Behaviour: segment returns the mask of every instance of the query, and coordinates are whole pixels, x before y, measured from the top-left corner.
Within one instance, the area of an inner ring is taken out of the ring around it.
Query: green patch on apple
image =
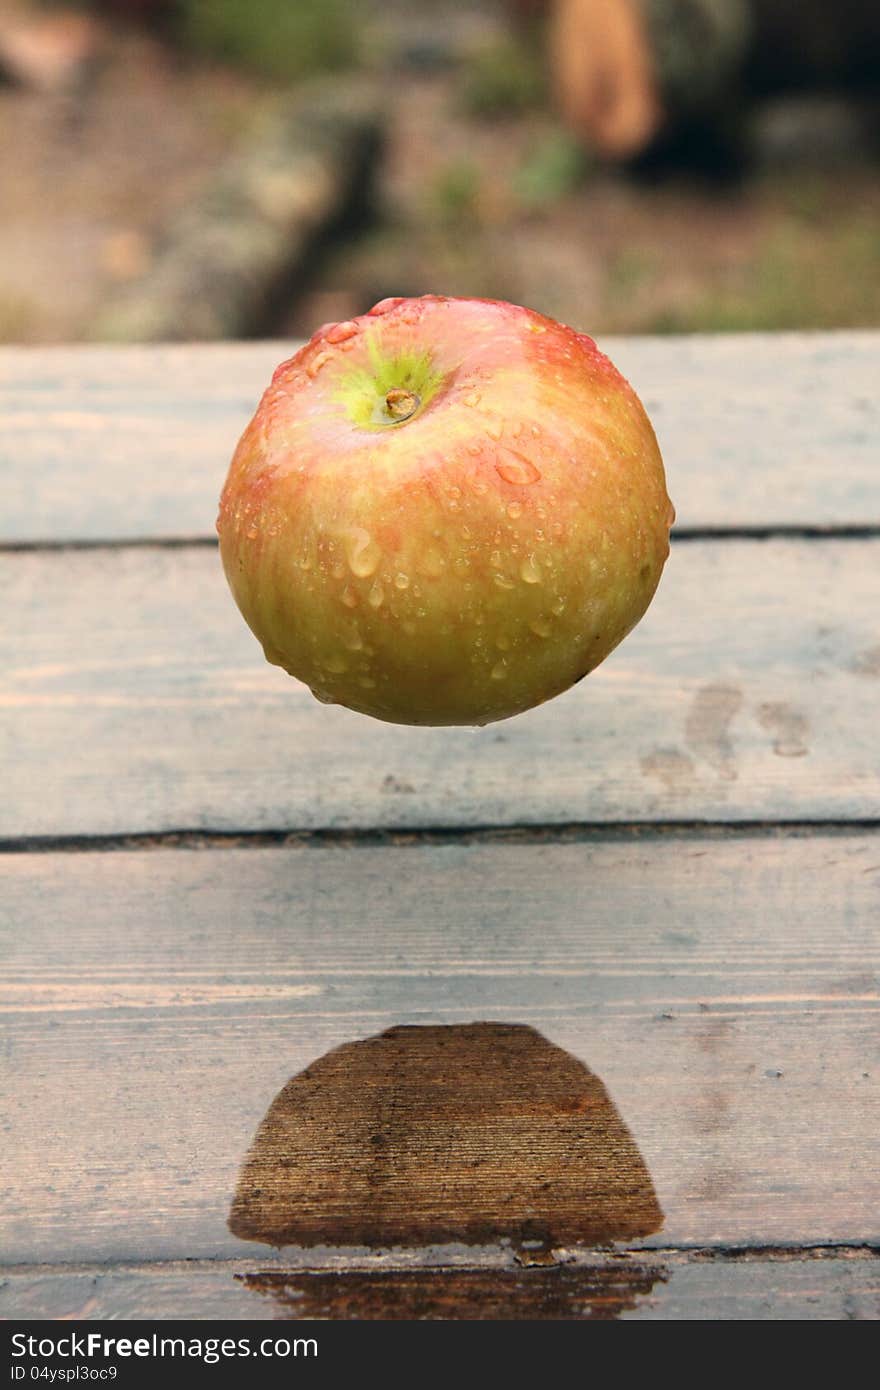
[[[369,366],[353,366],[341,372],[334,399],[343,405],[350,420],[361,428],[374,429],[402,425],[428,406],[443,384],[443,375],[436,369],[430,352],[400,351],[384,352],[379,330],[373,329],[364,336]]]

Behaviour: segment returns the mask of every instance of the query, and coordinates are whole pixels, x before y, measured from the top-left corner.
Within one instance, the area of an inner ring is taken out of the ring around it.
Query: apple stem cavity
[[[400,423],[410,418],[418,409],[421,403],[420,397],[415,392],[401,388],[393,388],[385,395],[385,407],[393,423]]]

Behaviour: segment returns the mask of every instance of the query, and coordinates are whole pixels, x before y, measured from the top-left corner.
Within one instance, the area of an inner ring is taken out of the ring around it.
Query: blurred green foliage
[[[462,109],[470,115],[485,119],[518,114],[543,104],[546,99],[546,82],[539,51],[530,51],[512,39],[494,43],[478,50],[465,63],[459,81],[459,99]]]
[[[190,48],[203,54],[244,66],[273,79],[294,80],[315,73],[345,66],[354,60],[358,52],[357,0],[180,0],[180,21],[182,36]]]
[[[512,178],[512,190],[519,204],[528,209],[539,209],[552,204],[578,187],[588,171],[590,163],[588,156],[578,142],[561,128],[545,136],[533,149]]]
[[[650,283],[657,277],[658,269],[656,258],[644,248],[623,247],[609,262],[607,272],[607,291],[613,296],[632,294]]]
[[[466,228],[474,225],[479,219],[479,199],[481,180],[480,168],[470,160],[457,159],[448,163],[437,173],[428,189],[427,212],[446,228]]]

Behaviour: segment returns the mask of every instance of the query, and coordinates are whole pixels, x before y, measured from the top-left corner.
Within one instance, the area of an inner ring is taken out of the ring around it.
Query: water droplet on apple
[[[396,574],[394,582],[395,586],[398,590],[406,590],[409,586],[410,581],[408,576],[404,573],[400,572]]]
[[[514,582],[502,574],[495,574],[493,577],[495,584],[499,587],[508,590],[513,589],[515,586]]]
[[[380,316],[386,314],[404,302],[403,297],[387,297],[373,306],[369,311],[369,316]]]
[[[506,508],[508,517],[515,520],[521,516],[523,508],[521,504],[517,502],[513,502]]]
[[[359,633],[355,631],[346,635],[343,640],[345,646],[349,651],[356,652],[363,650],[364,645]]]
[[[489,561],[491,568],[500,569],[502,565],[502,559],[500,551],[496,550],[491,552],[489,557]]]
[[[464,397],[464,404],[469,407],[475,407],[479,405],[481,400],[481,395],[479,391],[471,390]]]
[[[347,561],[351,572],[356,576],[362,578],[368,577],[376,571],[381,559],[381,551],[368,531],[361,527],[351,527],[343,535]]]
[[[342,579],[346,574],[345,568],[339,561],[331,568],[331,577],[337,580]]]
[[[368,676],[362,676],[358,678],[359,686],[365,689],[370,689],[375,688],[376,682],[374,679]]]
[[[356,607],[358,600],[356,592],[350,586],[346,586],[341,595],[341,599],[344,605],[350,608]]]
[[[501,478],[505,481],[515,485],[528,486],[540,480],[541,475],[537,467],[528,460],[520,457],[507,457],[495,463],[496,470]]]
[[[373,584],[368,594],[368,602],[372,608],[377,609],[381,607],[384,601],[384,590],[381,583],[377,580]]]
[[[508,667],[505,659],[501,659],[492,669],[490,674],[493,680],[500,680],[505,679],[508,673]]]
[[[511,645],[510,638],[505,634],[501,634],[496,639],[495,644],[498,649],[502,651],[508,651]]]
[[[520,566],[520,575],[524,582],[528,584],[540,584],[543,578],[541,569],[534,555],[529,555]]]
[[[338,323],[331,327],[326,334],[326,341],[333,344],[337,344],[345,341],[351,338],[357,334],[359,330],[359,325],[355,322],[350,320]]]
[[[529,624],[530,630],[538,636],[542,638],[546,638],[550,636],[552,629],[550,620],[540,615]]]
[[[425,552],[420,561],[420,571],[429,577],[436,578],[443,574],[445,563],[443,555],[436,548],[430,547]]]
[[[560,597],[553,603],[552,608],[553,613],[558,616],[564,612],[566,605],[565,600]]]
[[[502,437],[504,425],[502,421],[498,420],[491,420],[486,425],[486,433],[491,440],[498,441]]]
[[[347,664],[343,658],[337,654],[333,654],[325,660],[323,664],[326,670],[333,674],[344,674],[347,670]]]
[[[470,564],[469,560],[463,556],[458,556],[454,562],[454,569],[460,573],[464,573],[469,568]]]
[[[488,485],[484,479],[476,479],[472,485],[474,493],[478,495],[485,495],[488,490]]]
[[[313,380],[317,377],[325,364],[332,359],[333,353],[323,349],[310,358],[306,366],[306,372],[309,378]]]

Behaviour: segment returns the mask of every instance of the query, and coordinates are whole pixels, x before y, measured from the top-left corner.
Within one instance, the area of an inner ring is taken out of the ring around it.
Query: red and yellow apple
[[[599,664],[644,615],[657,586],[668,551],[672,512],[655,434],[636,394],[590,338],[528,309],[501,302],[429,297],[385,300],[363,317],[325,327],[277,371],[234,455],[220,503],[218,528],[223,566],[235,600],[270,661],[309,685],[317,697],[387,721],[419,725],[478,725],[512,716],[564,691]]]

